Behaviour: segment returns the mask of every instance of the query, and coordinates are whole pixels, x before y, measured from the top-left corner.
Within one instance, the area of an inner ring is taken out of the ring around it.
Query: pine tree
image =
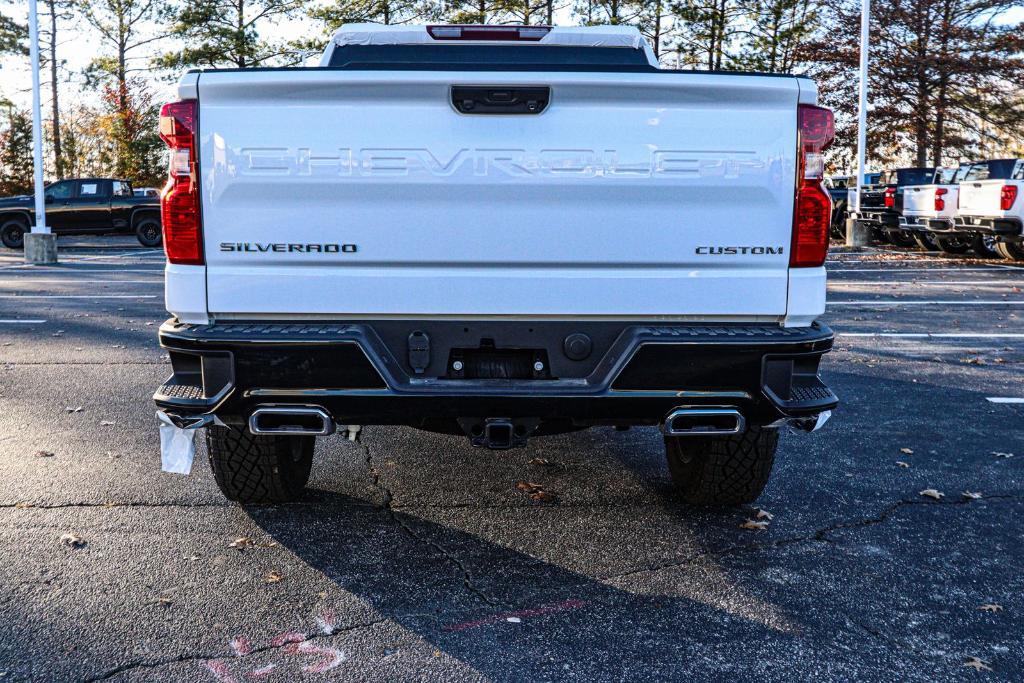
[[[673,6],[673,13],[678,23],[676,38],[681,63],[687,66],[712,70],[719,70],[731,67],[734,44],[740,31],[739,21],[744,11],[739,0],[681,0]]]
[[[263,30],[277,21],[295,14],[304,4],[297,0],[184,0],[171,11],[173,19],[170,35],[184,43],[181,49],[161,55],[156,61],[159,66],[175,69],[192,66],[249,68],[268,65],[294,63],[298,57],[294,47],[282,41],[267,39]]]
[[[741,0],[740,4],[746,25],[742,35],[742,46],[734,61],[735,67],[746,70],[775,73],[788,73],[793,70],[800,47],[813,36],[818,20],[818,0]]]
[[[32,192],[34,161],[33,163],[32,120],[30,111],[17,108],[11,102],[0,102],[0,107],[6,108],[6,118],[0,131],[0,196],[7,196]]]

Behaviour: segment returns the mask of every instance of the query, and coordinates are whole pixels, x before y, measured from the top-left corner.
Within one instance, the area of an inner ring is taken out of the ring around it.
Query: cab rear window
[[[642,50],[625,47],[584,47],[543,45],[426,44],[402,45],[361,45],[351,44],[335,46],[328,66],[356,70],[501,70],[509,71],[525,70],[564,71],[657,71],[648,61]]]

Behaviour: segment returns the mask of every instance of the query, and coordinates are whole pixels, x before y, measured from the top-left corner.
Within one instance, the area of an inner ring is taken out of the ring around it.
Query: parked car
[[[935,172],[935,168],[915,167],[889,170],[882,173],[877,184],[869,185],[862,188],[860,211],[857,222],[870,228],[876,236],[884,239],[898,246],[909,247],[918,244],[912,233],[906,230],[900,223],[904,187],[931,183]]]
[[[47,226],[57,235],[133,233],[144,246],[155,247],[161,245],[161,222],[159,197],[135,197],[130,181],[108,178],[80,178],[53,182],[45,187],[45,214]],[[0,200],[0,240],[7,248],[20,249],[23,245],[23,236],[35,222],[35,210],[34,197],[25,195]]]
[[[1000,159],[972,164],[960,184],[959,207],[955,224],[956,230],[966,235],[983,236],[996,240],[994,246],[996,251],[1005,258],[1024,261],[1024,183],[1024,159]]]
[[[300,496],[309,476],[316,438],[353,425],[403,425],[466,436],[473,446],[497,449],[525,446],[529,438],[597,426],[659,426],[673,481],[682,499],[696,504],[733,504],[755,500],[768,480],[782,423],[816,429],[839,400],[817,375],[820,357],[832,347],[833,333],[816,319],[823,314],[831,201],[822,184],[822,153],[835,134],[831,110],[816,106],[816,86],[805,77],[663,70],[635,27],[394,26],[342,25],[325,50],[321,68],[192,70],[178,82],[179,101],[163,106],[159,130],[171,150],[170,182],[163,196],[167,236],[166,302],[172,317],[159,329],[173,372],[153,397],[172,430],[204,426],[215,480],[227,498],[245,502],[285,501]]]

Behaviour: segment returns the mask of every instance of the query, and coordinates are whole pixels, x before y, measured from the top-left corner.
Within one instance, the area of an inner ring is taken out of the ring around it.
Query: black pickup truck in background
[[[903,228],[900,223],[900,214],[902,206],[902,191],[906,186],[923,185],[931,183],[935,175],[935,168],[922,167],[894,169],[883,172],[877,184],[865,186],[862,191],[860,214],[857,222],[871,228],[873,236],[879,241],[888,241],[900,247],[912,247],[917,243],[912,233]]]
[[[54,182],[45,187],[45,221],[53,233],[59,235],[133,233],[144,247],[158,247],[162,240],[159,197],[135,196],[131,183],[125,180],[105,178],[79,178]],[[34,223],[34,198],[28,195],[0,199],[0,241],[8,248],[20,249],[23,245],[23,236]]]

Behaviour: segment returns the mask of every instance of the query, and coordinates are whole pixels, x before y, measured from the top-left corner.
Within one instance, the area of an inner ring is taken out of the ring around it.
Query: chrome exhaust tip
[[[257,435],[301,435],[322,436],[335,433],[335,421],[326,410],[318,406],[264,406],[256,409],[249,417],[248,424],[250,432]]]
[[[664,434],[670,436],[694,436],[739,434],[745,431],[746,427],[745,417],[735,408],[715,407],[699,407],[674,409],[665,419],[662,428]]]

